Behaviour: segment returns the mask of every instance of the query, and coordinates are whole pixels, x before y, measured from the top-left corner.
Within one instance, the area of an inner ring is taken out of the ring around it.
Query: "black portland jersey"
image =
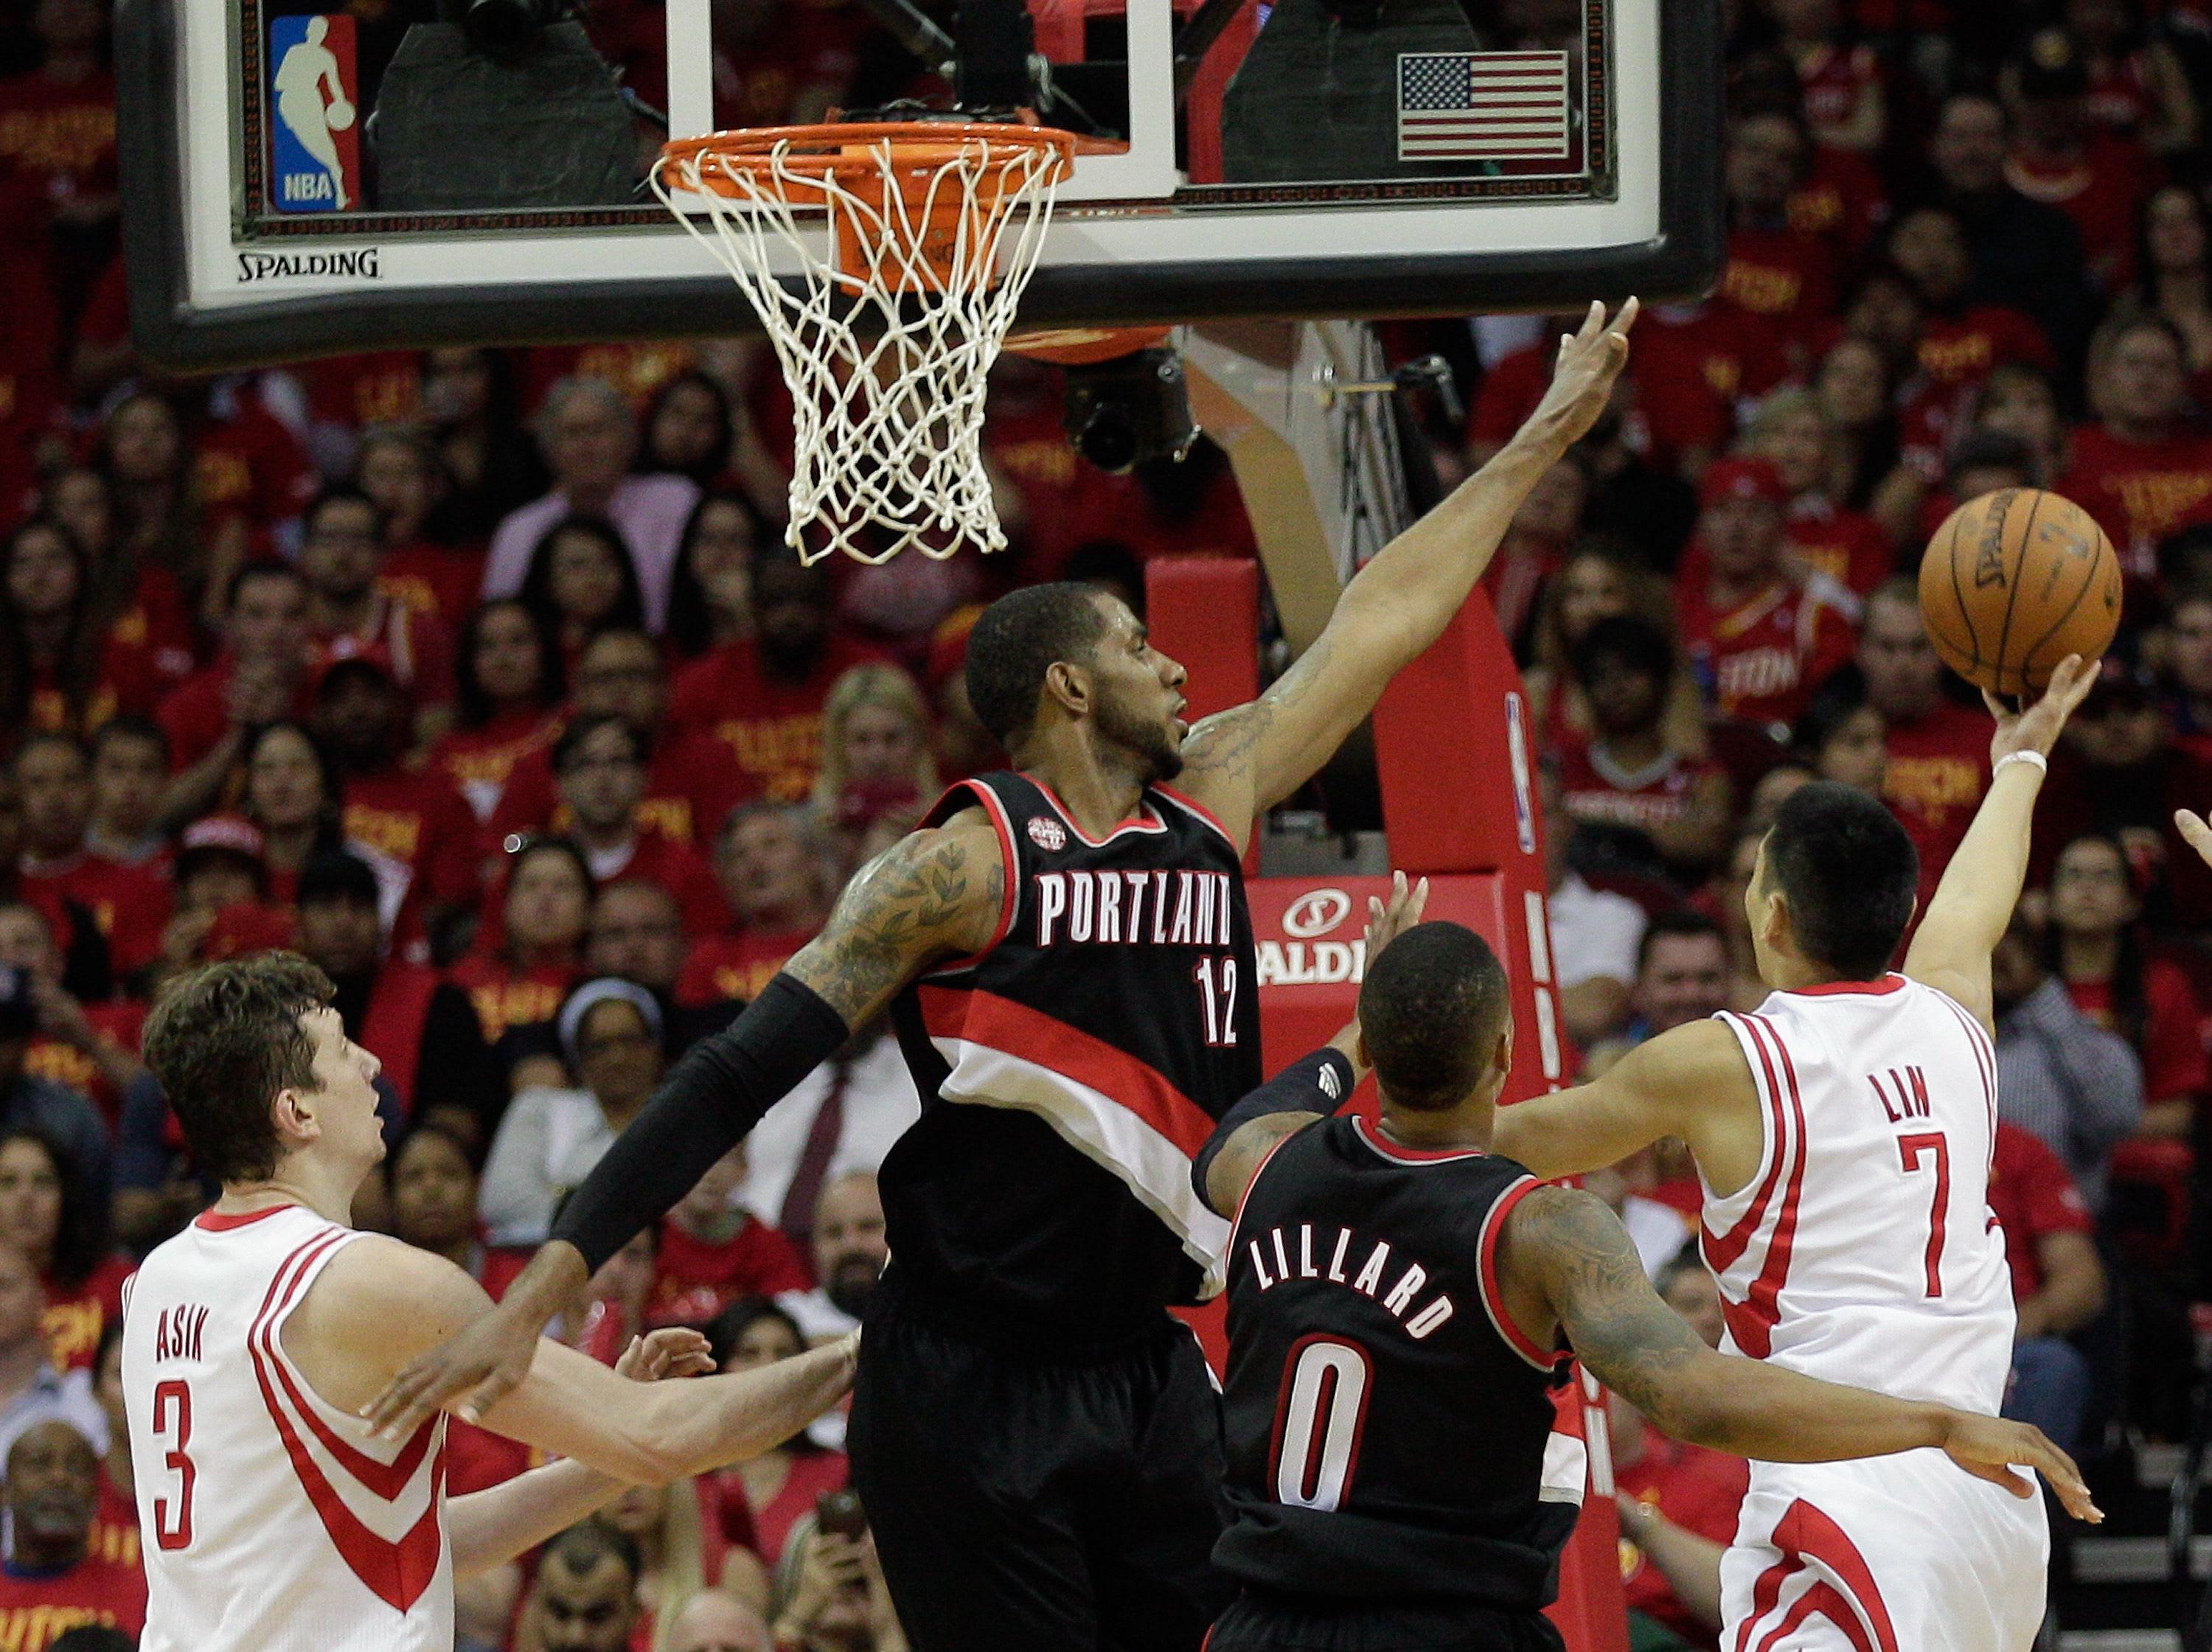
[[[954,787],[925,823],[980,804],[995,827],[1005,863],[1006,897],[995,940],[983,953],[933,969],[898,997],[893,1014],[924,1111],[888,1157],[880,1173],[889,1246],[905,1279],[1001,1321],[1076,1342],[1111,1342],[1157,1322],[1164,1304],[1196,1299],[1228,1229],[1194,1196],[1189,1164],[1220,1114],[1261,1080],[1256,969],[1237,847],[1203,808],[1161,787],[1146,788],[1134,816],[1093,842],[1041,783],[1000,771]]]
[[[1216,1564],[1241,1581],[1274,1590],[1346,1600],[1451,1597],[1504,1610],[1535,1610],[1556,1592],[1556,1560],[1578,1513],[1582,1458],[1569,1446],[1554,1457],[1556,1490],[1544,1485],[1554,1420],[1554,1357],[1532,1345],[1495,1306],[1494,1245],[1506,1212],[1539,1183],[1516,1162],[1479,1152],[1420,1153],[1395,1145],[1364,1119],[1339,1114],[1288,1138],[1263,1165],[1237,1216],[1228,1261],[1227,1493],[1234,1520],[1215,1550]]]

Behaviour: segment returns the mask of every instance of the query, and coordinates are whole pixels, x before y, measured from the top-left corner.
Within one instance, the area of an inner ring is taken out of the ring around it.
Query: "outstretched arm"
[[[728,1029],[696,1044],[566,1203],[552,1233],[493,1311],[401,1372],[365,1414],[389,1436],[405,1436],[424,1417],[458,1394],[468,1394],[459,1413],[474,1422],[527,1371],[540,1328],[608,1257],[676,1203],[779,1100],[933,961],[983,950],[996,932],[1004,903],[1012,898],[996,835],[978,809],[902,839],[852,880],[826,926]]]
[[[1656,1296],[1620,1221],[1593,1195],[1577,1189],[1544,1187],[1529,1193],[1508,1217],[1499,1242],[1498,1272],[1506,1307],[1531,1334],[1556,1325],[1588,1368],[1674,1438],[1770,1461],[1821,1461],[1882,1455],[1925,1447],[1939,1447],[1964,1469],[2026,1498],[2034,1486],[2008,1466],[2020,1463],[2040,1471],[2076,1518],[2100,1519],[2073,1461],[2031,1425],[1885,1396],[1802,1376],[1766,1361],[1717,1354]]]
[[[1747,1128],[1755,1156],[1759,1125],[1759,1100],[1742,1049],[1731,1030],[1717,1020],[1688,1023],[1632,1048],[1600,1077],[1583,1085],[1522,1101],[1498,1109],[1492,1149],[1547,1179],[1585,1173],[1618,1162],[1663,1137],[1677,1135],[1687,1142],[1702,1167],[1725,1157]]]
[[[2043,695],[2025,711],[2009,714],[1992,695],[1983,696],[1998,723],[1991,744],[1992,781],[1967,832],[1954,854],[1923,917],[1904,964],[1904,974],[1953,997],[1994,1034],[1994,1006],[1990,969],[1990,955],[2005,932],[2020,896],[2030,852],[2032,817],[2045,775],[2045,762],[2070,716],[2096,681],[2099,664],[2071,654],[2055,670]]]
[[[534,1338],[523,1376],[480,1420],[491,1430],[629,1484],[659,1484],[746,1458],[787,1439],[838,1400],[849,1388],[858,1339],[848,1339],[757,1370],[665,1383],[636,1383],[560,1342]],[[366,1236],[344,1247],[329,1263],[282,1330],[286,1351],[324,1399],[341,1408],[360,1406],[408,1361],[487,1316],[491,1304],[480,1285],[445,1259],[380,1236]]]
[[[1602,304],[1593,303],[1580,331],[1563,340],[1554,379],[1546,397],[1511,441],[1474,477],[1376,555],[1346,586],[1326,629],[1287,673],[1256,701],[1204,720],[1186,744],[1182,784],[1242,838],[1256,814],[1280,801],[1315,773],[1374,707],[1390,678],[1438,640],[1474,587],[1534,483],[1595,423],[1628,355],[1627,333],[1638,308],[1631,298],[1608,325]]]
[[[471,1577],[504,1565],[596,1510],[621,1493],[629,1483],[571,1459],[549,1463],[490,1488],[447,1499],[445,1517],[456,1579]],[[635,1339],[615,1367],[617,1376],[641,1382],[701,1375],[714,1370],[705,1338],[695,1330],[672,1327]]]

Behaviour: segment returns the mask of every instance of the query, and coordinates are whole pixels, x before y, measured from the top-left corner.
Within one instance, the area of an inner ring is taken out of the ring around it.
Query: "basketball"
[[[332,99],[327,106],[326,118],[329,129],[333,131],[345,131],[352,127],[356,116],[356,110],[352,104],[342,98]]]
[[[2114,638],[2121,611],[2121,575],[2113,546],[2087,511],[2054,492],[2008,488],[1967,501],[1943,522],[1929,543],[1919,572],[1919,600],[1930,640],[1946,665],[1972,683],[2001,695],[2042,689],[2054,668],[2070,653],[2092,660],[2103,653]]]

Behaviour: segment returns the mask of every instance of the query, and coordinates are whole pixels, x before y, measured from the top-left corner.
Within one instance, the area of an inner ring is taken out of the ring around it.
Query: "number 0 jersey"
[[[1215,1549],[1216,1565],[1241,1582],[1286,1594],[1349,1601],[1446,1598],[1504,1611],[1535,1611],[1555,1592],[1557,1558],[1576,1521],[1587,1460],[1578,1441],[1553,1432],[1555,1355],[1534,1346],[1497,1304],[1493,1253],[1505,1216],[1539,1181],[1515,1161],[1477,1151],[1422,1152],[1397,1146],[1363,1118],[1339,1114],[1287,1138],[1263,1164],[1236,1218],[1228,1260],[1227,1494],[1234,1521]]]
[[[1134,813],[1101,840],[1089,839],[1046,787],[1022,774],[999,771],[955,786],[925,824],[980,805],[997,835],[1006,888],[996,936],[982,953],[932,969],[898,998],[894,1017],[924,1111],[885,1159],[879,1181],[896,1274],[988,1321],[1066,1342],[1098,1344],[1127,1337],[1157,1322],[1163,1305],[1202,1295],[1227,1230],[1194,1195],[1189,1165],[1220,1114],[1261,1080],[1256,972],[1238,847],[1203,808],[1161,786],[1146,787]]]
[[[122,1371],[149,1599],[141,1652],[451,1652],[454,1636],[450,1553],[442,1524],[445,1425],[441,1415],[398,1445],[371,1439],[368,1426],[319,1396],[283,1349],[281,1329],[333,1255],[363,1236],[294,1205],[236,1218],[208,1212],[149,1255],[128,1289],[123,1331]]]
[[[1996,1057],[1988,1036],[1966,1009],[1941,992],[1893,972],[1879,980],[1772,993],[1754,1013],[1721,1015],[1741,1044],[1760,1099],[1765,1133],[1761,1163],[1749,1183],[1723,1198],[1705,1188],[1699,1243],[1718,1285],[1730,1340],[1740,1351],[1818,1377],[1992,1415],[1999,1410],[2009,1370],[2015,1318],[2002,1234],[1986,1201],[1996,1120]]]

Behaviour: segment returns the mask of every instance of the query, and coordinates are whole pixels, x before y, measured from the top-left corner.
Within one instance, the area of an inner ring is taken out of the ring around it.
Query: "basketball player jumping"
[[[1188,1168],[1219,1114],[1261,1081],[1256,974],[1240,861],[1255,817],[1310,777],[1462,607],[1530,487],[1595,421],[1627,356],[1633,300],[1610,323],[1600,304],[1562,344],[1553,384],[1526,425],[1490,465],[1374,557],[1345,588],[1326,632],[1263,697],[1185,732],[1182,667],[1159,653],[1125,604],[1079,585],[1030,586],[994,603],[971,634],[967,678],[975,712],[1012,756],[1015,768],[958,786],[916,831],[854,879],[829,924],[726,1032],[696,1046],[568,1203],[551,1239],[485,1320],[410,1369],[368,1414],[404,1432],[443,1402],[488,1406],[528,1370],[538,1328],[599,1263],[673,1202],[775,1102],[866,1022],[890,1007],[926,1108],[881,1168],[891,1266],[872,1298],[849,1434],[854,1474],[902,1622],[921,1652],[1061,1647],[1194,1649],[1225,1594],[1207,1559],[1221,1525],[1218,1406],[1195,1343],[1163,1309],[1201,1296],[1227,1229],[1193,1193]]]
[[[522,1382],[484,1419],[496,1431],[568,1458],[483,1491],[446,1500],[444,1418],[428,1419],[400,1443],[380,1442],[356,1413],[403,1364],[488,1305],[482,1288],[446,1259],[346,1225],[355,1193],[385,1154],[373,1082],[379,1062],[345,1037],[322,972],[287,953],[210,965],[178,982],[149,1017],[144,1048],[197,1159],[224,1183],[218,1203],[150,1254],[127,1289],[121,1363],[149,1585],[146,1652],[255,1652],[311,1646],[352,1652],[449,1652],[454,1643],[453,1580],[511,1561],[635,1482],[659,1483],[746,1456],[784,1439],[835,1402],[848,1384],[853,1350],[841,1344],[755,1372],[641,1388],[568,1347],[549,1343]],[[711,1367],[696,1333],[660,1333],[625,1355],[624,1375],[680,1375]]]
[[[2039,701],[2015,715],[1997,705],[1990,787],[1921,920],[1899,974],[1888,967],[1913,914],[1917,858],[1902,828],[1872,796],[1837,784],[1808,785],[1784,803],[1763,844],[1745,901],[1761,978],[1774,990],[1758,1011],[1692,1023],[1640,1045],[1594,1084],[1504,1108],[1496,1123],[1497,1150],[1545,1178],[1595,1169],[1670,1134],[1689,1145],[1705,1191],[1699,1243],[1719,1285],[1731,1344],[1742,1355],[1905,1398],[1995,1414],[2005,1392],[2014,1325],[2008,1270],[1985,1196],[1996,1115],[1990,958],[2019,898],[2046,755],[2094,679],[2094,666],[2069,656]],[[2014,1499],[1923,1451],[1872,1461],[1811,1465],[1758,1461],[1722,1578],[1726,1644],[1770,1647],[2026,1652],[2043,1619],[2048,1534],[2040,1502]]]
[[[1582,1455],[1556,1448],[1550,1389],[1563,1345],[1674,1436],[1771,1462],[1820,1461],[1931,1448],[2022,1499],[2037,1493],[2008,1463],[2038,1467],[2075,1513],[2097,1517],[2074,1465],[2033,1428],[1941,1404],[1892,1399],[1711,1351],[1654,1292],[1621,1223],[1591,1193],[1540,1183],[1517,1163],[1490,1153],[1496,1098],[1511,1071],[1513,1032],[1506,975],[1486,942],[1460,925],[1432,922],[1390,937],[1417,915],[1425,884],[1408,892],[1401,876],[1392,906],[1372,922],[1355,1024],[1231,1110],[1198,1161],[1198,1184],[1213,1209],[1236,1216],[1228,1259],[1230,1352],[1225,1400],[1229,1497],[1235,1517],[1215,1556],[1243,1591],[1214,1629],[1209,1652],[1328,1647],[1334,1652],[1534,1652],[1562,1643],[1543,1616],[1584,1485]],[[1370,1061],[1382,1094],[1381,1123],[1333,1114]],[[1942,1463],[1955,1492],[1986,1491]],[[1961,1643],[1934,1637],[1900,1644],[1932,1649]]]

